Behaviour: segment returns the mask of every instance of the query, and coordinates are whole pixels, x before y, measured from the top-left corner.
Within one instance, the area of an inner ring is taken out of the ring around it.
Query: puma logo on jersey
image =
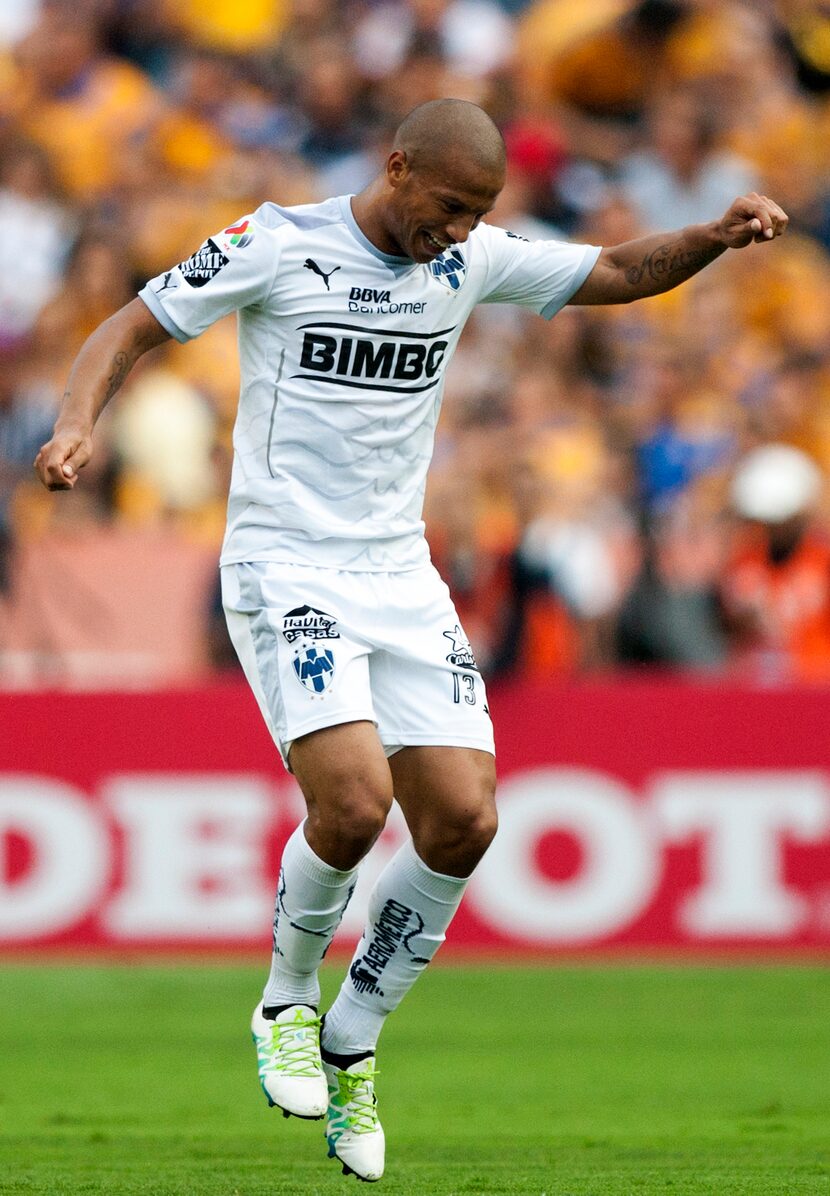
[[[169,289],[174,289],[178,286],[177,282],[171,282],[173,271],[164,274],[163,279],[163,284],[155,293],[158,295]]]
[[[331,271],[327,272],[323,271],[317,263],[312,258],[307,258],[303,265],[304,268],[308,269],[323,279],[327,291],[330,291],[329,279],[336,271],[342,269],[339,265],[334,267]]]
[[[349,325],[305,326],[299,367],[305,372],[293,376],[372,390],[399,390],[411,393],[426,390],[435,385],[449,342],[443,338],[454,329],[445,329],[433,334],[407,334],[389,330],[371,330]],[[403,382],[420,384],[413,386],[394,385]],[[372,379],[387,380],[375,383]]]

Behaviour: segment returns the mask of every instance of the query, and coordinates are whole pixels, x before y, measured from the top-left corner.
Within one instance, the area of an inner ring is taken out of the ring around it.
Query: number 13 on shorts
[[[475,705],[477,700],[475,685],[475,675],[467,673],[452,672],[453,698],[454,704],[459,704],[463,701],[469,705]]]

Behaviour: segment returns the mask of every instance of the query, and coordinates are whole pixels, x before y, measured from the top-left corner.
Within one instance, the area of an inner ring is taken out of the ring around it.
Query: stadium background
[[[287,205],[359,189],[379,166],[392,129],[414,104],[446,94],[482,102],[506,133],[511,177],[492,219],[528,237],[559,235],[604,244],[719,216],[738,192],[756,189],[780,201],[793,221],[784,240],[726,256],[677,292],[625,308],[567,309],[549,325],[516,309],[482,309],[470,323],[450,372],[425,513],[434,558],[450,584],[491,690],[502,778],[502,833],[439,958],[521,956],[558,967],[514,975],[537,1002],[538,1059],[558,1069],[559,1099],[542,1076],[534,1092],[555,1111],[554,1128],[537,1126],[519,1089],[509,1132],[432,1074],[430,1109],[390,1108],[401,1157],[411,1169],[431,1116],[451,1137],[405,1191],[782,1193],[827,1192],[826,1093],[818,1068],[827,1035],[825,962],[830,941],[830,505],[823,487],[786,526],[748,521],[736,507],[732,481],[753,448],[785,443],[830,470],[830,11],[812,0],[240,0],[232,5],[194,0],[5,0],[0,15],[0,928],[5,1063],[16,1100],[6,1119],[12,1192],[122,1191],[189,1192],[181,1159],[204,1193],[310,1191],[311,1153],[282,1186],[244,1102],[214,1091],[198,1124],[171,1077],[189,1085],[194,1061],[169,1054],[187,1004],[213,1019],[209,1039],[223,1084],[254,1088],[232,1035],[263,970],[225,962],[266,950],[277,858],[299,808],[229,651],[215,590],[238,380],[233,320],[147,356],[99,423],[95,458],[73,494],[49,495],[32,482],[31,459],[50,429],[72,359],[88,333],[150,278],[268,197]],[[441,968],[389,1033],[390,1078],[431,1041],[430,1018],[480,1002],[457,1049],[486,1064],[483,1085],[529,1048],[505,1020],[492,975]],[[149,1129],[113,1061],[121,1010],[147,1043],[144,1083],[155,1082],[158,1124]],[[37,1013],[48,987],[73,1028],[61,1041],[64,1085],[51,1086],[52,1049]],[[571,958],[684,957],[686,969],[567,970]],[[377,848],[369,876],[401,834],[394,824]],[[341,936],[352,939],[363,917],[360,893]],[[224,967],[175,967],[192,950]],[[78,953],[131,966],[75,967]],[[489,1157],[483,1180],[456,1160]],[[134,1124],[152,1145],[140,1159]]]

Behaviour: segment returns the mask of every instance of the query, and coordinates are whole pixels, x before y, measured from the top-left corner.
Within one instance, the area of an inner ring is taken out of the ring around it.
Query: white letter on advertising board
[[[249,776],[174,775],[119,777],[108,786],[107,804],[125,831],[125,872],[123,889],[115,896],[103,916],[106,929],[117,937],[212,940],[261,934],[270,924],[273,895],[264,877],[265,838],[275,815],[268,785]]]
[[[783,875],[783,840],[787,837],[803,843],[818,842],[830,829],[830,805],[824,776],[817,772],[725,772],[673,774],[658,781],[654,790],[656,813],[668,839],[680,842],[696,835],[703,835],[703,882],[699,890],[681,903],[678,914],[682,929],[698,937],[748,937],[789,936],[803,928],[810,914],[805,898],[786,886]]]
[[[48,778],[25,777],[12,774],[0,778],[0,846],[9,834],[17,834],[28,843],[32,864],[17,881],[4,880],[5,870],[0,866],[0,937],[14,939],[47,936],[66,930],[91,910],[107,880],[110,855],[108,837],[97,810],[70,785]]]
[[[627,926],[646,908],[659,880],[657,857],[646,813],[625,786],[603,775],[585,770],[544,769],[511,777],[499,790],[500,831],[472,879],[470,893],[477,913],[505,935],[548,944],[575,943],[607,937]],[[537,846],[546,833],[565,830],[580,842],[584,865],[573,879],[557,881],[543,875],[533,863]]]

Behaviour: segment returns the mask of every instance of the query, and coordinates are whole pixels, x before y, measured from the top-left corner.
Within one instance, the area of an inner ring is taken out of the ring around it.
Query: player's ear
[[[393,188],[397,188],[403,182],[410,172],[410,168],[405,151],[400,149],[393,149],[388,158],[386,166],[387,179],[389,183]]]

